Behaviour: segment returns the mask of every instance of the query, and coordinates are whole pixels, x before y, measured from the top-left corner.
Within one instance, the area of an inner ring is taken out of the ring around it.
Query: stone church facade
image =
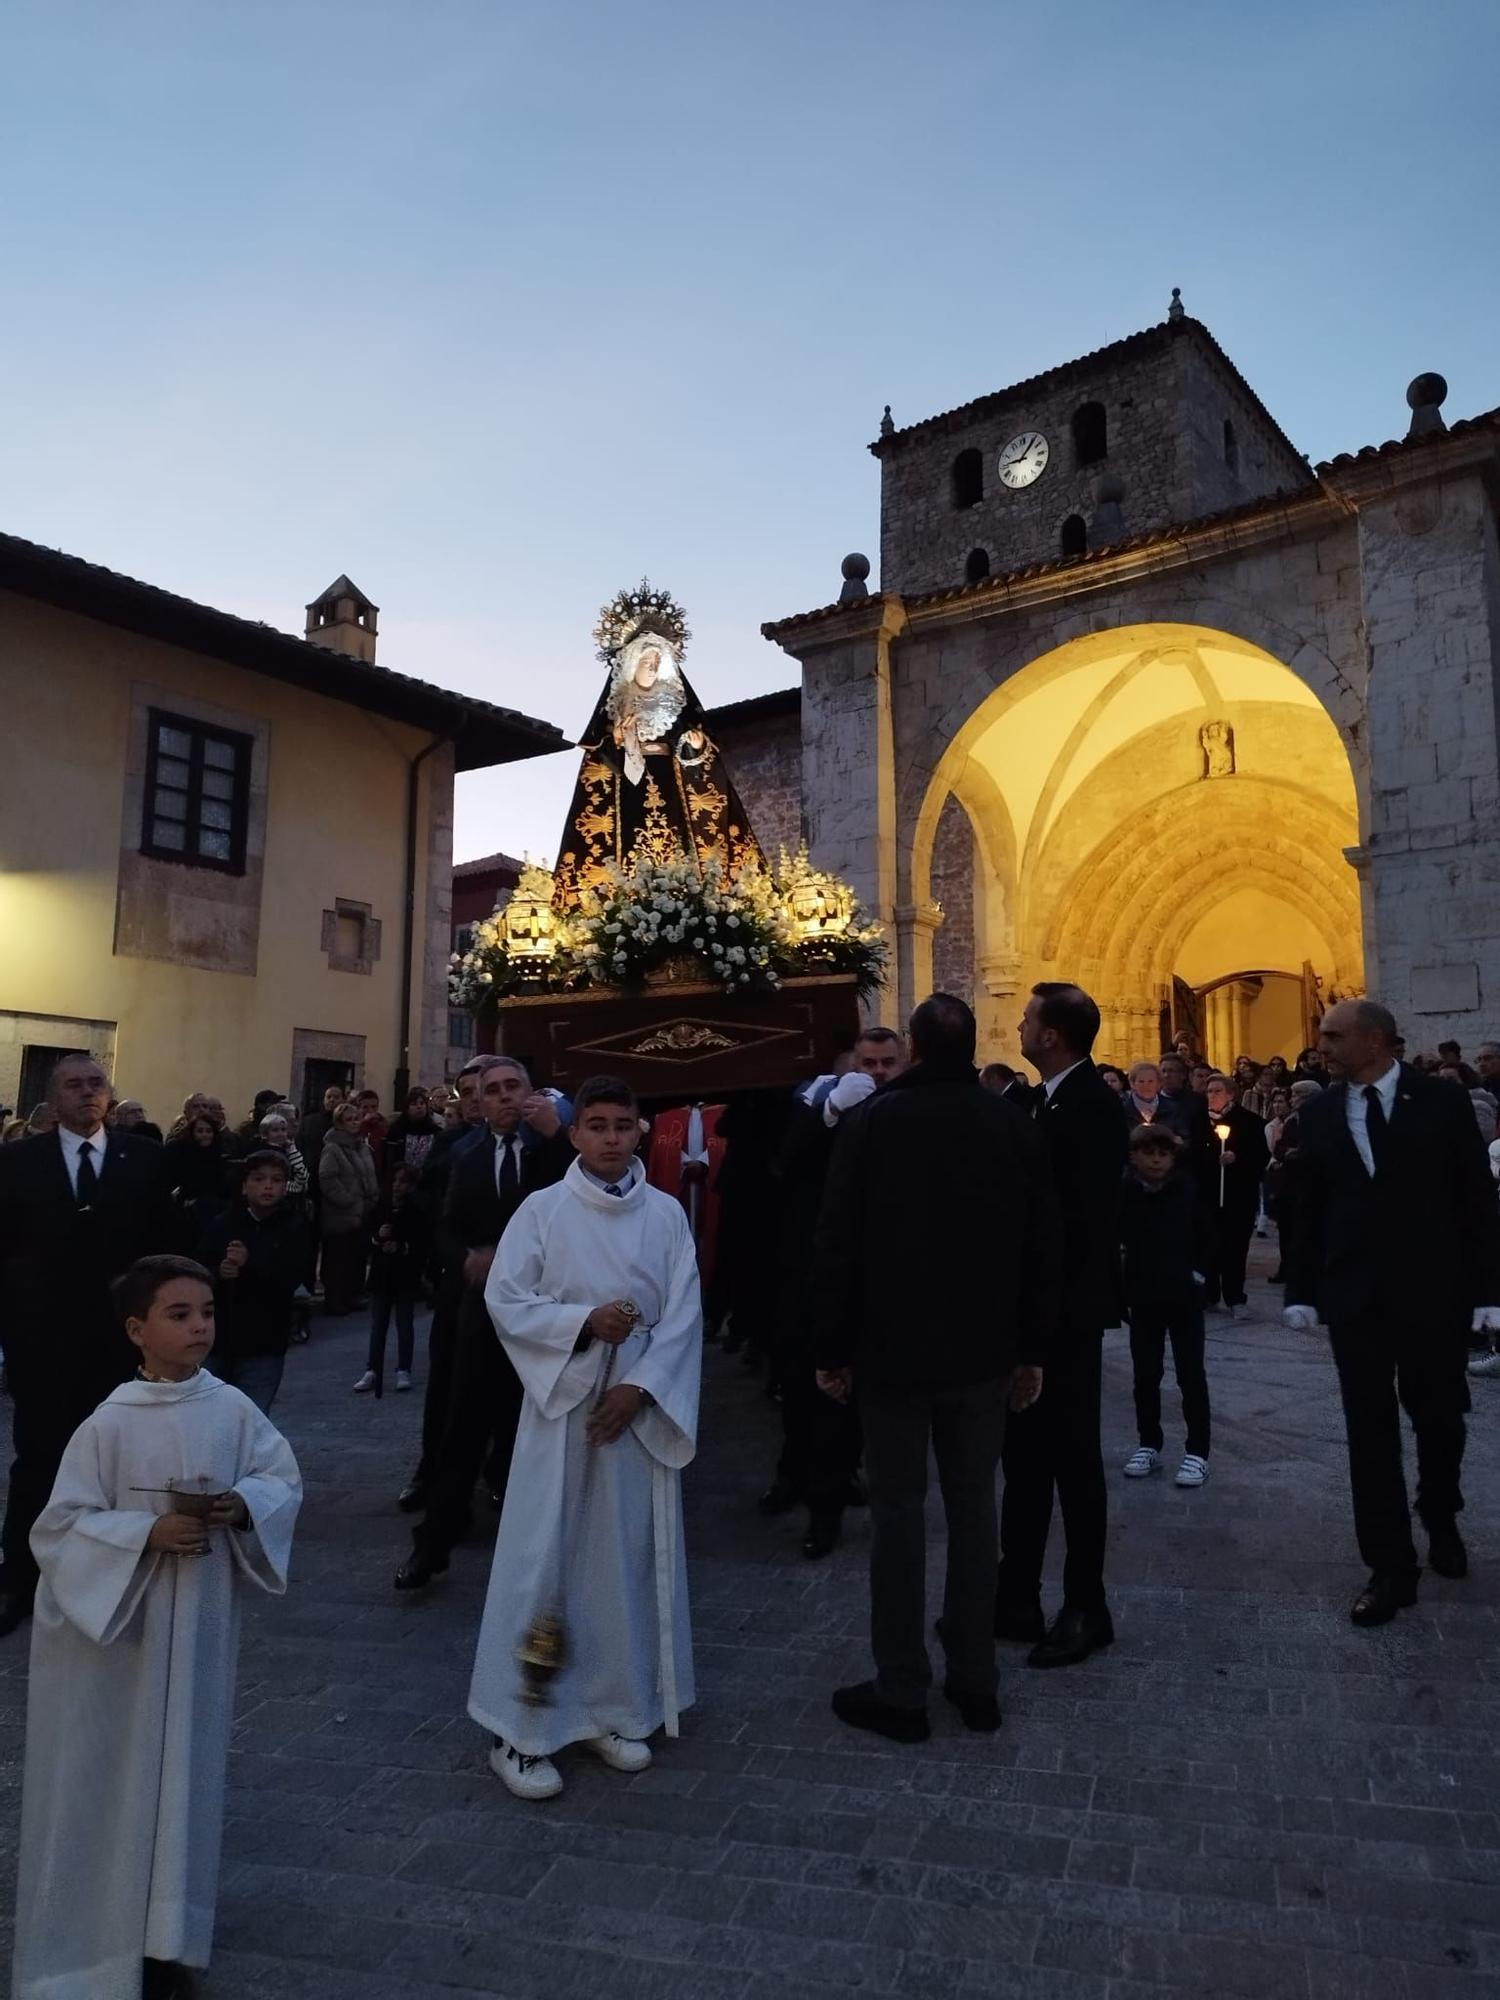
[[[1451,1034],[1467,1047],[1500,1031],[1500,541],[1500,410],[1446,426],[1441,377],[1412,383],[1406,436],[1310,468],[1208,332],[1174,300],[1167,321],[1041,376],[904,429],[882,422],[881,588],[871,592],[864,558],[847,558],[839,601],[762,628],[801,666],[801,688],[721,712],[721,736],[753,813],[805,831],[816,859],[851,878],[894,939],[893,972],[883,1012],[898,1019],[935,983],[973,999],[986,1055],[1014,1054],[1023,996],[1038,978],[1075,977],[1101,1002],[1101,1053],[1122,1060],[1158,1051],[1163,1033],[1187,1029],[1215,1060],[1297,1050],[1332,997],[1368,991],[1392,1006],[1415,1047]]]

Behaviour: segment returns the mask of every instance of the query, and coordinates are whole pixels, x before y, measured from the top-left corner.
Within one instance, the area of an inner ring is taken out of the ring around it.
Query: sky
[[[377,0],[9,0],[0,70],[1,527],[231,611],[300,632],[306,603],[344,571],[380,606],[381,663],[581,730],[603,677],[589,636],[600,605],[643,574],[674,591],[692,622],[688,674],[710,707],[794,682],[796,665],[760,637],[760,623],[832,601],[845,552],[878,553],[878,466],[865,450],[887,401],[902,425],[1023,378],[1163,318],[1173,284],[1313,460],[1402,433],[1409,378],[1435,368],[1450,381],[1449,420],[1500,404],[1496,1],[1243,0],[860,0],[431,0],[424,6]],[[570,754],[459,779],[455,852],[554,855],[577,760]]]

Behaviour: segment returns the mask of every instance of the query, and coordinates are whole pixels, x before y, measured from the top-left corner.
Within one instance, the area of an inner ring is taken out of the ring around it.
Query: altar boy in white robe
[[[41,1571],[32,1637],[13,1978],[13,2000],[185,2000],[199,1991],[193,1969],[208,1964],[214,1919],[237,1654],[239,1601],[247,1584],[282,1593],[302,1483],[290,1447],[252,1402],[202,1367],[213,1345],[213,1282],[206,1269],[180,1256],[141,1258],[115,1285],[116,1302],[141,1358],[137,1376],[114,1390],[74,1434],[30,1541]]]
[[[636,1150],[640,1138],[639,1107],[628,1084],[601,1076],[578,1090],[571,1133],[577,1156],[561,1182],[531,1195],[518,1209],[498,1249],[486,1288],[486,1304],[525,1393],[469,1698],[469,1713],[494,1736],[490,1766],[517,1798],[553,1798],[564,1788],[553,1754],[577,1742],[620,1772],[640,1772],[652,1762],[646,1739],[664,1725],[670,1737],[695,1694],[679,1476],[695,1452],[702,1341],[700,1290],[693,1239],[681,1204],[648,1184]],[[538,1703],[525,1700],[518,1652],[543,1617],[562,1621],[564,1661]]]

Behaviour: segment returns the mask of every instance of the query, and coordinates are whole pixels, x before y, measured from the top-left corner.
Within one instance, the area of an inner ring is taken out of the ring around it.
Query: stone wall
[[[754,831],[768,860],[774,863],[780,847],[795,851],[803,837],[802,755],[800,691],[795,689],[710,712],[708,725],[723,754],[730,775],[747,810]]]
[[[941,905],[945,918],[933,937],[932,989],[950,993],[973,1005],[975,982],[975,837],[968,813],[951,793],[937,825],[931,871],[931,899]]]
[[[881,587],[909,595],[963,585],[970,551],[983,548],[995,576],[1060,557],[1062,523],[1075,513],[1092,527],[1097,510],[1096,483],[1107,472],[1125,482],[1121,529],[1106,540],[1147,533],[1307,482],[1307,469],[1194,322],[1186,321],[1101,351],[1096,366],[1078,363],[882,443]],[[1047,469],[1034,484],[1016,493],[999,484],[998,455],[1010,438],[1039,429],[1051,446]],[[1076,410],[1099,401],[1107,414],[1107,457],[1088,466],[1077,465],[1071,426]],[[961,510],[953,503],[952,468],[958,453],[972,446],[982,454],[983,499]],[[1239,470],[1224,462],[1224,419],[1234,424]]]

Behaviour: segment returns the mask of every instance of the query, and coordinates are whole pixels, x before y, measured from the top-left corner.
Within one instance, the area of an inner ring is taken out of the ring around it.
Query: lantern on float
[[[556,948],[556,921],[551,900],[551,883],[538,871],[527,870],[501,915],[506,955],[525,970],[539,972],[553,958]]]
[[[791,913],[802,941],[815,943],[820,939],[841,936],[847,932],[853,915],[853,895],[848,887],[826,873],[810,871],[794,883],[790,895]]]

